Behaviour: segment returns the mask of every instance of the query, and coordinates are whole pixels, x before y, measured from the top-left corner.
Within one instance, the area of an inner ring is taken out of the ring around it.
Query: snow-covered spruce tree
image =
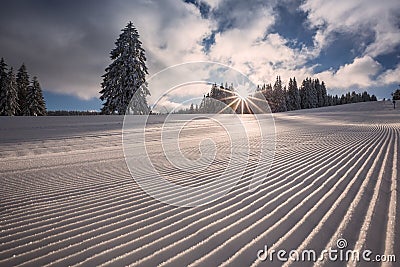
[[[1,58],[0,61],[0,84],[1,88],[4,88],[7,75],[7,71],[8,67],[4,60],[4,58]]]
[[[287,107],[288,111],[295,110],[295,94],[293,85],[293,81],[290,77],[288,85],[287,98]]]
[[[276,81],[273,88],[273,107],[273,112],[283,112],[287,111],[286,103],[286,99],[285,90],[284,90],[280,76],[277,76]]]
[[[0,114],[2,115],[9,116],[15,116],[18,110],[18,100],[17,91],[16,78],[12,68],[10,68],[10,69],[5,77],[2,74],[2,88],[0,100]]]
[[[400,100],[400,89],[396,89],[395,92],[394,92],[390,95],[392,95],[392,100]],[[368,92],[364,92],[364,94],[368,95],[368,96],[364,96],[365,99],[368,99],[364,101],[370,101],[370,99],[369,95],[366,93]]]
[[[273,92],[272,85],[270,84],[263,84],[261,90],[271,109],[272,112],[274,110],[273,103]]]
[[[319,79],[315,79],[313,82],[315,89],[317,97],[317,107],[323,107],[324,105],[324,101],[322,89],[320,84]]]
[[[319,84],[319,80],[315,80],[311,80],[311,77],[309,83],[311,87],[310,88],[310,107],[313,108],[317,108],[318,106],[318,98],[317,87]],[[318,81],[318,85],[317,84],[317,81]]]
[[[4,60],[5,59],[1,58],[0,63],[0,115],[5,115],[4,111],[5,107],[4,106],[6,103],[6,91],[7,73],[7,65]]]
[[[309,102],[310,96],[310,86],[308,78],[307,78],[305,79],[304,79],[300,88],[299,93],[300,91],[301,104],[301,108],[304,109],[309,109],[310,107],[310,100]]]
[[[22,64],[18,71],[16,81],[17,85],[18,99],[18,104],[19,108],[18,115],[29,115],[29,111],[26,99],[29,85],[30,84],[29,79],[29,77],[25,64]]]
[[[46,115],[46,110],[45,103],[42,92],[41,87],[37,78],[38,77],[33,77],[31,85],[28,88],[26,101],[28,109],[28,114],[25,115],[36,116],[42,116]]]
[[[315,83],[311,78],[306,78],[303,82],[300,89],[301,103],[301,107],[304,109],[314,108],[318,107],[318,98]]]
[[[322,81],[321,86],[322,95],[323,99],[323,106],[327,106],[329,105],[328,94],[327,96],[327,91],[324,81]]]
[[[290,77],[288,88],[288,110],[297,110],[301,108],[300,105],[300,98],[299,91],[297,87],[297,83],[295,78],[292,80]]]
[[[106,73],[102,76],[103,78],[101,94],[100,99],[105,102],[101,111],[105,114],[124,114],[128,112],[132,114],[149,114],[150,108],[148,107],[146,97],[150,94],[148,90],[145,76],[148,72],[145,62],[146,61],[145,52],[139,39],[139,35],[137,30],[130,21],[120,35],[115,43],[116,47],[110,52],[110,58],[114,61],[105,69]]]
[[[296,78],[294,76],[293,81],[293,85],[295,93],[294,97],[295,99],[295,106],[294,104],[295,110],[301,109],[301,101],[300,94],[297,84]]]

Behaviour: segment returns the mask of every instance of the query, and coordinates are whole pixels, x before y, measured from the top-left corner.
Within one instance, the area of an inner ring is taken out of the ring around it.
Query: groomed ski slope
[[[313,266],[311,262],[260,262],[255,255],[266,245],[272,249],[314,249],[318,251],[331,247],[335,249],[337,239],[344,238],[348,241],[347,249],[369,249],[375,254],[395,254],[398,263],[400,259],[400,196],[398,187],[400,159],[400,110],[393,110],[389,102],[370,102],[274,114],[276,126],[276,152],[272,167],[260,188],[250,194],[245,176],[227,195],[208,205],[192,208],[180,208],[163,204],[144,193],[131,177],[124,159],[121,137],[123,116],[8,118],[0,118],[0,266],[68,266],[123,266],[127,265],[140,266],[280,266]],[[198,146],[197,142],[208,126],[199,122],[198,128],[190,133],[191,138],[184,139],[187,151]],[[180,182],[178,173],[170,176],[175,182],[193,184],[207,182],[207,177]],[[215,174],[224,167],[223,154],[212,168]],[[343,262],[330,262],[326,259],[314,265],[345,266]],[[216,139],[217,147],[227,148],[224,140]],[[375,262],[367,266],[381,266]]]

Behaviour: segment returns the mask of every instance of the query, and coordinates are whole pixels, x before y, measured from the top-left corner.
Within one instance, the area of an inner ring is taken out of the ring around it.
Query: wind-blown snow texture
[[[212,266],[220,264],[235,266],[262,265],[274,266],[282,263],[259,262],[255,254],[266,245],[275,249],[321,249],[335,247],[337,238],[346,238],[349,248],[368,248],[376,254],[395,254],[400,258],[400,212],[398,187],[400,112],[392,110],[391,103],[373,102],[275,114],[277,133],[277,149],[272,169],[259,189],[249,194],[246,181],[240,182],[230,193],[214,203],[194,208],[181,208],[166,205],[146,195],[132,179],[126,166],[122,149],[121,133],[123,116],[115,116],[11,118],[7,117],[0,118],[0,266],[80,265],[91,266],[104,265],[181,266],[185,265]],[[200,135],[208,128],[200,123],[196,134]],[[325,261],[321,264],[344,265]],[[312,265],[304,263],[293,263],[297,266]],[[153,129],[161,129],[155,123]],[[193,149],[199,145],[193,141]]]

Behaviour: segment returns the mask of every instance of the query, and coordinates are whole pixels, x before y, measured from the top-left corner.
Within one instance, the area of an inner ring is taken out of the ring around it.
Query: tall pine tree
[[[317,108],[318,106],[318,95],[317,88],[319,85],[319,79],[318,82],[318,86],[317,84],[317,80],[313,80],[310,78],[309,77],[309,82],[310,88],[309,86],[310,94],[310,108]]]
[[[22,64],[18,71],[16,80],[18,92],[18,102],[19,110],[18,115],[29,115],[28,103],[27,103],[26,99],[30,82],[29,81],[29,77],[25,64]]]
[[[6,103],[6,95],[7,77],[7,65],[4,60],[5,59],[1,58],[0,63],[0,115],[5,115],[5,111],[4,113],[5,108],[4,106]]]
[[[106,114],[115,114],[113,113],[124,114],[127,112],[135,114],[149,114],[149,109],[146,98],[150,93],[147,88],[146,77],[145,77],[148,72],[145,62],[146,61],[145,52],[139,39],[139,35],[137,30],[130,21],[123,30],[116,42],[116,47],[110,52],[110,58],[114,61],[105,69],[106,73],[102,76],[103,78],[100,100],[105,101],[103,105],[102,112]]]
[[[300,103],[300,96],[299,91],[297,87],[297,83],[295,78],[292,80],[290,77],[288,88],[288,110],[297,110],[301,108]]]
[[[297,84],[296,78],[294,76],[293,80],[293,84],[295,95],[294,97],[295,101],[295,110],[301,109],[301,101],[300,94]]]
[[[26,115],[35,116],[42,116],[46,115],[46,110],[45,103],[42,92],[41,87],[37,78],[38,77],[33,77],[32,83],[31,84],[28,88],[26,102],[27,102],[28,112],[30,112]]]
[[[264,96],[271,108],[272,110],[272,98],[273,92],[272,85],[270,84],[264,84],[261,89],[262,92]]]
[[[310,86],[308,78],[307,78],[303,80],[300,90],[301,106],[302,109],[307,109],[311,108],[310,105]]]
[[[324,100],[323,91],[321,85],[319,81],[319,79],[315,79],[314,81],[314,85],[317,95],[317,107],[323,107],[324,105]]]
[[[327,93],[327,91],[324,81],[322,81],[321,84],[320,88],[321,88],[322,95],[323,99],[323,106],[327,106],[330,105]]]
[[[13,116],[18,112],[18,100],[17,91],[16,78],[12,68],[10,68],[10,69],[6,75],[2,74],[2,82],[1,80],[2,87],[0,101],[0,115]]]
[[[284,90],[280,76],[277,76],[274,86],[273,95],[273,108],[274,112],[283,112],[287,111],[286,103],[286,99],[285,90]]]

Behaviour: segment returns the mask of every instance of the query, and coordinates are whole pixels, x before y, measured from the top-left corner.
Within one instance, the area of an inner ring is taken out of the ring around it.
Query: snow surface
[[[395,254],[400,261],[400,212],[398,188],[400,110],[393,110],[390,102],[369,102],[274,114],[277,132],[275,157],[272,167],[263,184],[255,191],[250,193],[245,179],[218,201],[196,208],[182,208],[163,204],[144,193],[131,177],[124,159],[121,136],[123,116],[49,117],[0,117],[0,266],[76,265],[95,266],[101,265],[182,266],[186,265],[209,266],[221,265],[242,266],[257,265],[278,266],[281,262],[262,262],[257,260],[256,253],[266,245],[275,249],[322,249],[336,246],[336,239],[345,238],[350,249],[369,249],[376,254]],[[192,131],[182,145],[189,149],[188,157],[196,158],[197,140],[208,128],[200,123],[197,131]],[[159,131],[162,118],[154,116],[152,131]],[[170,177],[176,183],[196,184],[196,180],[180,181],[179,175]],[[214,172],[225,166],[222,160],[213,164]],[[285,265],[306,266],[313,263],[289,262]],[[342,266],[346,264],[325,261],[319,264]],[[155,149],[150,156],[158,157]]]

